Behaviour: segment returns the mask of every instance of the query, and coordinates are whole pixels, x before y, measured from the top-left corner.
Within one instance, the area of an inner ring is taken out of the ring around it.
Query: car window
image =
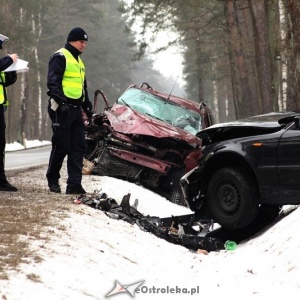
[[[132,87],[126,91],[121,95],[117,101],[117,103],[125,105],[139,112],[147,115],[153,118],[158,119],[185,130],[195,135],[197,132],[201,131],[201,115],[195,112],[170,101],[167,101],[161,98],[151,94],[145,91]]]

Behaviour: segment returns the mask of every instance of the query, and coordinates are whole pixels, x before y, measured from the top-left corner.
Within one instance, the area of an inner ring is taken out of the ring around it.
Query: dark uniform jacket
[[[17,75],[15,71],[11,71],[13,72],[5,72],[5,79],[6,77],[5,83],[2,83],[1,78],[0,80],[0,84],[3,84],[5,88],[6,87],[9,86],[16,82],[17,78]],[[12,58],[8,55],[0,59],[0,72],[5,70],[6,69],[10,66],[11,66],[13,62]]]

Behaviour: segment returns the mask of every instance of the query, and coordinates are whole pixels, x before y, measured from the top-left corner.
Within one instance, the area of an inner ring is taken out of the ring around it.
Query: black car
[[[259,212],[263,211],[267,214],[273,214],[277,217],[282,205],[300,204],[300,114],[292,112],[279,112],[255,116],[250,118],[229,123],[216,124],[200,132],[196,135],[202,139],[203,155],[198,166],[182,177],[181,182],[185,200],[191,209],[200,214],[204,214],[212,218],[224,228],[234,229],[243,228],[253,223]]]

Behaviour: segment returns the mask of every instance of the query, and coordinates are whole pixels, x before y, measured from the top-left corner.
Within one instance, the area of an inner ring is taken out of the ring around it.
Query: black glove
[[[60,106],[60,110],[62,115],[67,117],[69,116],[70,108],[69,110],[69,105],[65,103],[62,103]]]

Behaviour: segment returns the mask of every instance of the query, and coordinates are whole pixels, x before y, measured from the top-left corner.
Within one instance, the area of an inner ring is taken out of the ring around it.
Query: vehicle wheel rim
[[[218,190],[216,195],[221,208],[224,212],[232,214],[236,213],[238,209],[240,202],[240,196],[237,188],[232,183],[228,182],[227,183],[223,183]]]

